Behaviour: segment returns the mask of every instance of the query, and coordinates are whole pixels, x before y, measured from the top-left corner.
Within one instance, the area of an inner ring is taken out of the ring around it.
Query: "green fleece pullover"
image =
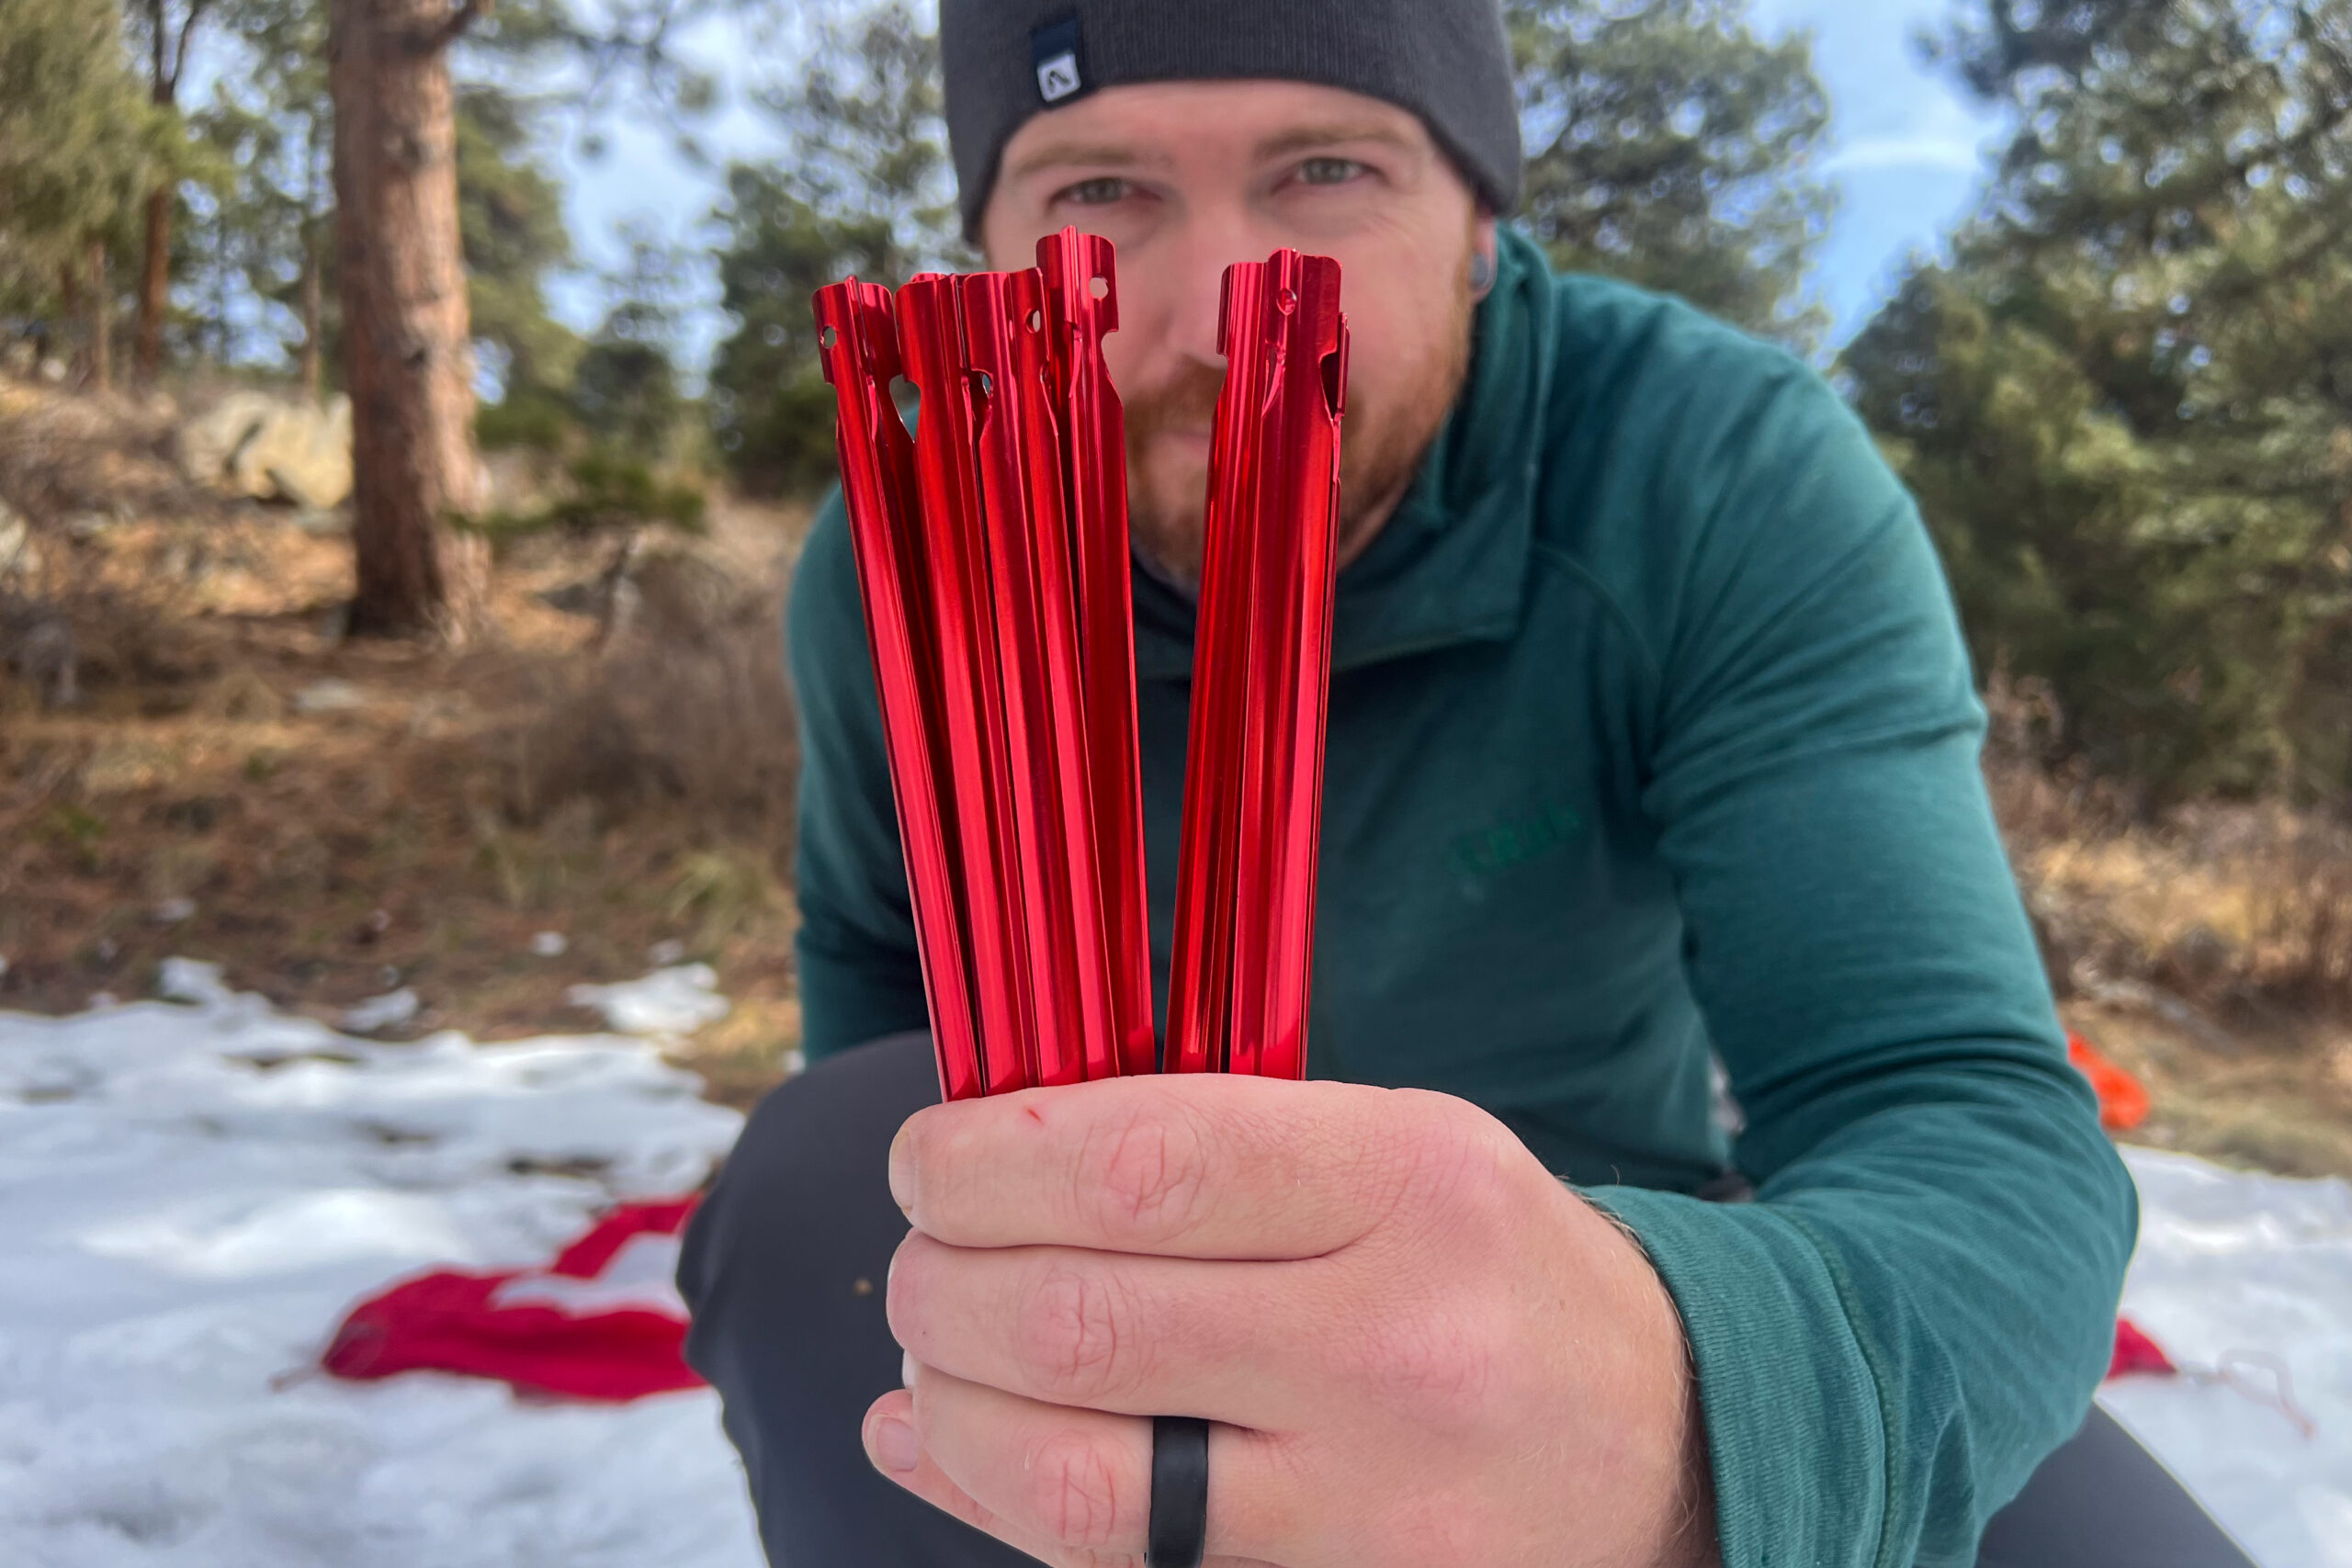
[[[1482,1105],[1638,1235],[1676,1300],[1695,1358],[1730,1568],[1971,1563],[1982,1524],[2078,1424],[2105,1364],[2136,1217],[2133,1191],[2072,1070],[1976,768],[1983,722],[1946,586],[1914,506],[1845,405],[1804,365],[1672,301],[1599,279],[1554,276],[1532,244],[1506,234],[1497,288],[1477,313],[1472,378],[1405,503],[1339,585],[1309,1051],[1314,1076],[1444,1090]],[[836,500],[812,534],[791,602],[789,650],[803,715],[799,980],[812,1057],[926,1021],[905,881],[848,534]],[[1136,577],[1140,732],[1156,972],[1164,1008],[1190,675],[1191,604],[1144,573]],[[1690,1195],[1730,1166],[1756,1183],[1754,1203],[1712,1203]],[[1711,1091],[1711,1055],[1720,1058],[1744,1128],[1727,1139]]]

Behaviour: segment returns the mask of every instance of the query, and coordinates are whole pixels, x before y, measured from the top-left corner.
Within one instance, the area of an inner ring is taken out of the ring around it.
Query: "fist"
[[[1429,1092],[1191,1074],[1114,1080],[933,1107],[909,1120],[890,1150],[890,1187],[913,1228],[892,1263],[887,1308],[907,1359],[906,1386],[871,1407],[863,1436],[876,1465],[928,1501],[1051,1564],[1142,1564],[1154,1414],[1210,1419],[1209,1560],[1293,1568],[1686,1564],[1713,1560],[1715,1532],[1702,1434],[1680,1325],[1666,1291],[1631,1235],[1547,1172],[1503,1124],[1464,1101]]]

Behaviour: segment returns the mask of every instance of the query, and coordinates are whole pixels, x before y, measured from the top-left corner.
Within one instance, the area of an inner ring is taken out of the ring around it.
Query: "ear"
[[[1498,275],[1498,242],[1497,220],[1493,214],[1481,209],[1474,220],[1472,238],[1471,284],[1474,299],[1483,300],[1491,290]]]

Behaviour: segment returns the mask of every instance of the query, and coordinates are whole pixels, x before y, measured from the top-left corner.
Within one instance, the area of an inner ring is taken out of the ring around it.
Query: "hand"
[[[1672,1301],[1632,1237],[1548,1173],[1501,1123],[1464,1101],[1430,1092],[1190,1074],[1114,1080],[933,1107],[909,1119],[890,1150],[890,1188],[914,1227],[892,1263],[888,1316],[908,1356],[908,1387],[875,1403],[863,1435],[876,1466],[923,1498],[1051,1564],[1140,1566],[1146,1543],[1152,1414],[1210,1417],[1209,1561],[1298,1568],[1554,1568],[1701,1564],[1715,1557],[1712,1489],[1686,1346]]]

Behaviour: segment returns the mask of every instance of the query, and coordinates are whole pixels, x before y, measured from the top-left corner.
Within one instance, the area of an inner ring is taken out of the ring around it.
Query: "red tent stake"
[[[1348,352],[1337,262],[1279,250],[1266,263],[1236,265],[1226,275],[1219,338],[1228,367],[1214,428],[1203,587],[1198,621],[1170,1000],[1169,1064],[1174,1070],[1225,1070],[1289,1077],[1304,1077],[1338,507],[1340,437]]]

